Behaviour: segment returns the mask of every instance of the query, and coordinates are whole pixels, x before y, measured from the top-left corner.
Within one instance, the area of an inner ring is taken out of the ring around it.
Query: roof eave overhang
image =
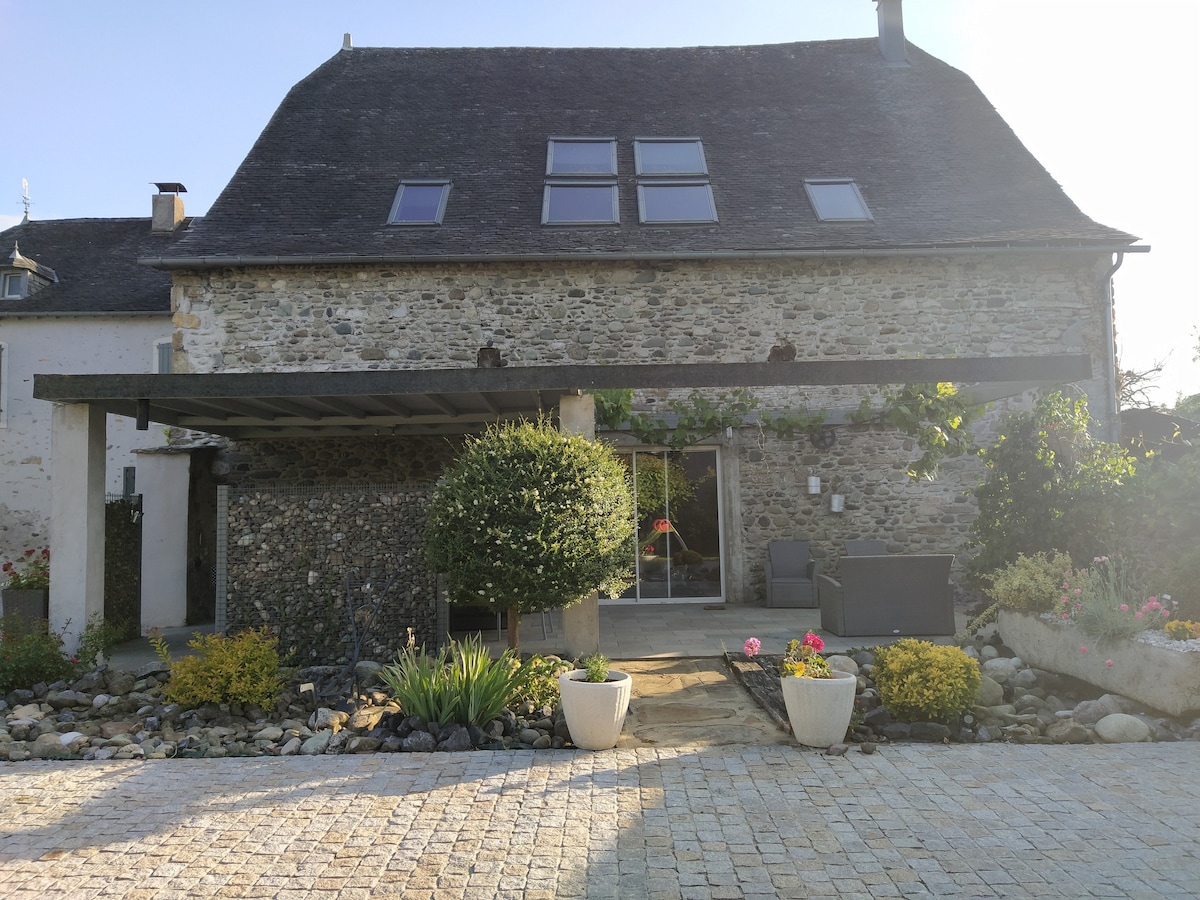
[[[1092,376],[1091,357],[1084,354],[1029,357],[802,361],[797,362],[606,366],[584,365],[334,372],[318,371],[176,375],[121,374],[109,375],[34,375],[33,397],[51,402],[85,404],[105,413],[237,438],[473,432],[489,423],[554,413],[562,396],[608,389],[674,389],[841,386],[941,382],[991,386],[979,393],[989,398],[1013,394],[1035,386],[1084,381]]]
[[[139,265],[167,269],[205,269],[258,266],[434,264],[544,262],[651,261],[746,259],[846,258],[911,256],[944,256],[989,254],[1150,253],[1150,245],[1124,244],[1116,242],[1088,243],[1065,243],[942,244],[883,247],[841,247],[767,250],[733,250],[638,252],[603,252],[472,254],[323,254],[145,257],[138,260]]]

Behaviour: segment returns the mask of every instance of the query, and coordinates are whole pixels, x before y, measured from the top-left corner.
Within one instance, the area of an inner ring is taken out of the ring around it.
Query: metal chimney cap
[[[154,182],[153,184],[157,187],[160,193],[183,193],[188,191],[182,183],[174,182]]]

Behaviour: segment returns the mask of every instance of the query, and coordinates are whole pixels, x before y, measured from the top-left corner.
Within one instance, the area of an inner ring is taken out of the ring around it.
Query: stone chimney
[[[902,0],[877,0],[877,10],[880,52],[889,63],[898,64],[907,64],[906,43],[903,29]]]
[[[186,188],[180,183],[154,183],[160,192],[152,197],[152,233],[172,233],[184,219],[184,205],[180,193],[186,192]]]

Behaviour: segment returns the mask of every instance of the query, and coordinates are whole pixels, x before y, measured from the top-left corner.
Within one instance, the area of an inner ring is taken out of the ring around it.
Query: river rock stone
[[[1004,689],[1002,685],[988,674],[982,674],[981,683],[976,696],[976,703],[981,706],[990,707],[998,705],[1003,702]]]
[[[1085,725],[1073,720],[1062,720],[1048,726],[1045,732],[1047,737],[1055,744],[1069,744],[1090,743],[1092,739],[1091,733]]]
[[[1147,741],[1151,739],[1151,729],[1147,723],[1135,716],[1124,713],[1114,713],[1105,716],[1095,723],[1095,735],[1101,740],[1107,743],[1126,743]]]

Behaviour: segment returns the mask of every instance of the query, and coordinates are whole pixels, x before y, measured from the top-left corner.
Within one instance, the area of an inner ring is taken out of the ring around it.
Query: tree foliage
[[[1055,391],[1038,399],[1033,410],[1007,417],[996,445],[980,453],[988,472],[985,481],[974,491],[980,512],[972,528],[972,545],[979,550],[969,565],[973,583],[981,586],[985,575],[1015,560],[1020,553],[1030,556],[1043,551],[1061,550],[1080,563],[1109,550],[1117,540],[1116,525],[1129,501],[1128,485],[1134,474],[1134,460],[1120,445],[1096,440],[1088,430],[1090,420],[1085,399],[1072,400]]]
[[[562,434],[544,420],[490,427],[484,434],[470,440],[451,470],[438,485],[428,512],[426,556],[433,571],[445,573],[450,602],[508,609],[510,644],[517,643],[516,615],[573,605],[597,590],[616,596],[628,586],[635,518],[628,471],[609,447],[581,436]]]

